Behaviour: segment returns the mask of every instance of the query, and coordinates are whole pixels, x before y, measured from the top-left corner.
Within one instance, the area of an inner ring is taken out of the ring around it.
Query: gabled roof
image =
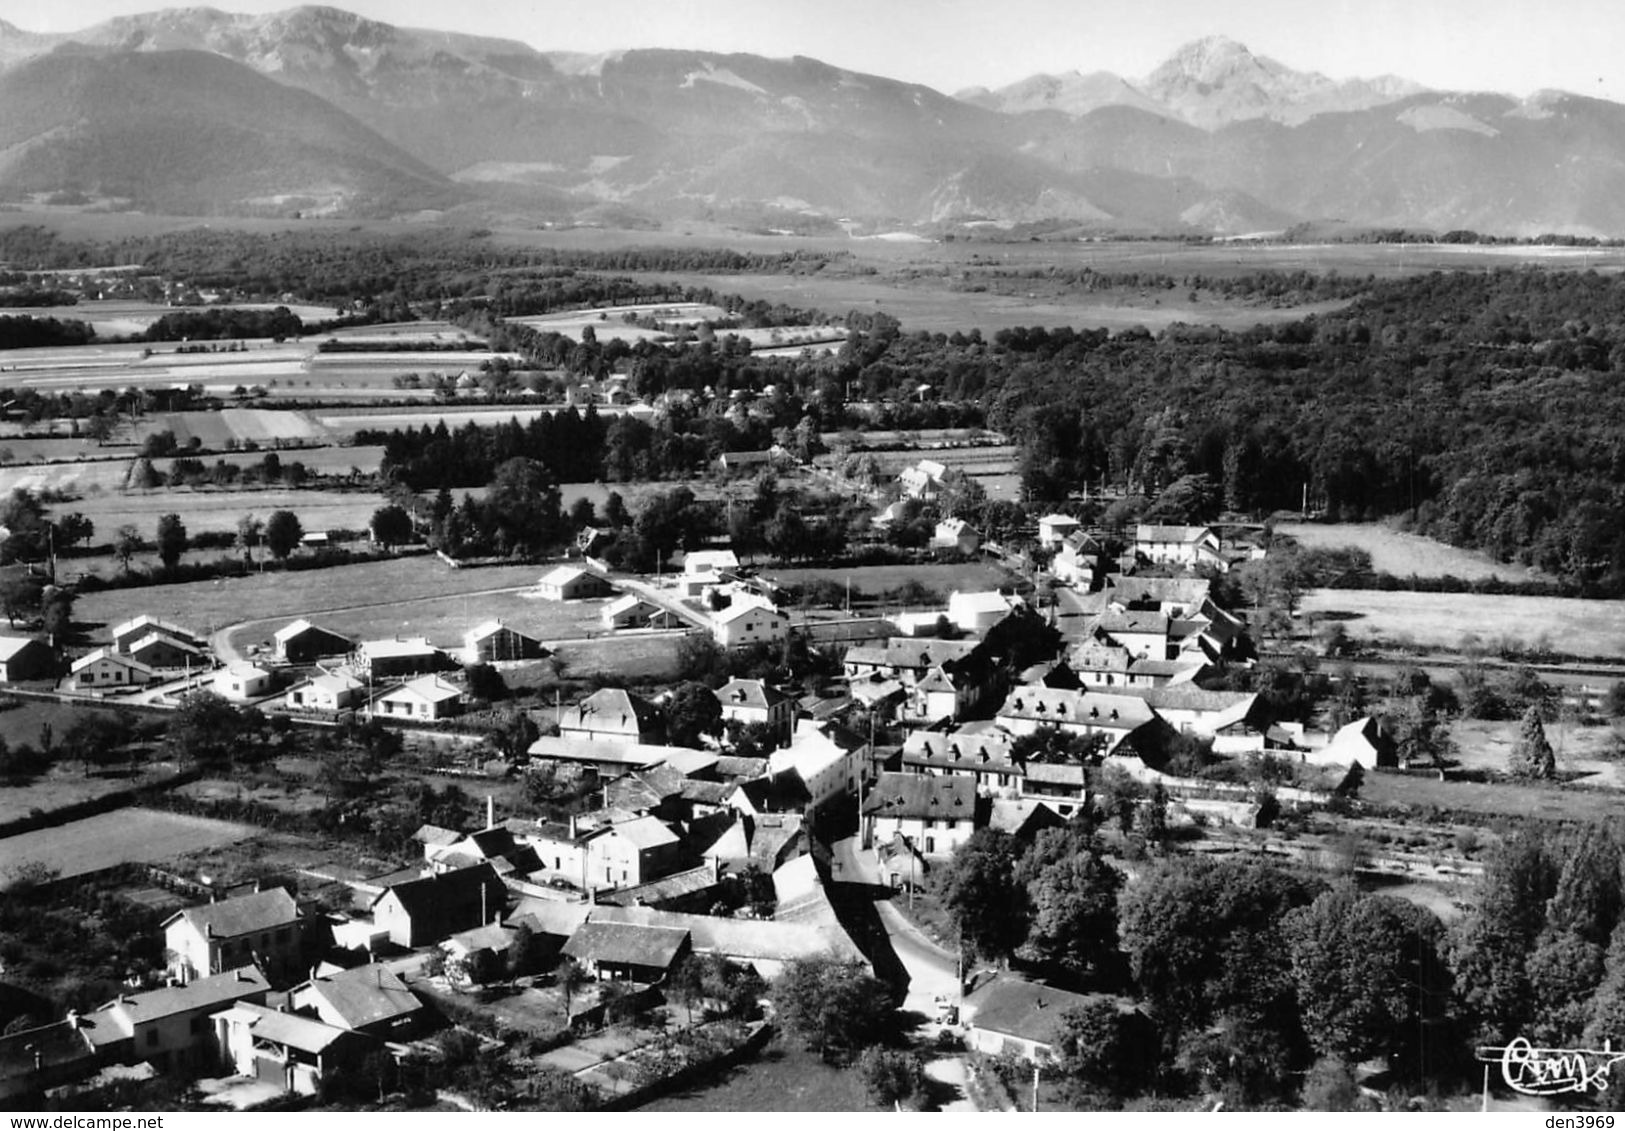
[[[1052,527],[1065,526],[1076,527],[1080,525],[1079,520],[1071,516],[1056,513],[1052,513],[1041,517],[1038,521],[1040,526],[1048,525]]]
[[[505,633],[524,638],[528,640],[533,638],[505,624],[499,620],[491,620],[483,623],[469,630],[465,635],[465,643],[474,644],[496,635]]]
[[[586,576],[598,576],[580,567],[567,565],[558,565],[538,579],[538,586],[557,586],[561,587]]]
[[[665,969],[670,967],[689,939],[689,931],[685,929],[625,922],[601,921],[595,918],[583,924],[570,938],[563,948],[565,954],[582,960]]]
[[[134,633],[146,634],[143,629],[160,631],[171,636],[200,645],[205,642],[200,635],[182,626],[146,614],[142,614],[116,626],[110,631],[111,638],[116,641]]]
[[[423,845],[442,847],[449,846],[463,839],[464,834],[460,831],[431,824],[423,824],[413,835],[411,839]]]
[[[363,641],[357,648],[370,659],[378,659],[398,657],[420,657],[438,654],[439,650],[429,643],[425,637],[402,639],[397,638]]]
[[[1030,720],[1043,725],[1064,725],[1131,730],[1150,721],[1155,714],[1144,698],[1131,694],[1108,694],[1089,689],[1080,690],[1054,689],[1025,685],[1013,689],[998,712],[998,718]]]
[[[43,648],[44,644],[34,638],[26,637],[0,636],[0,662],[8,661],[23,651],[32,647]]]
[[[269,990],[270,986],[265,976],[255,966],[247,965],[237,969],[201,978],[182,985],[168,986],[140,993],[124,995],[100,1007],[94,1014],[117,1015],[131,1023],[139,1023],[215,1007]],[[103,1030],[91,1038],[99,1044],[106,1043]]]
[[[652,816],[644,816],[628,821],[620,822],[610,826],[610,834],[620,836],[640,850],[650,850],[679,843],[680,839],[667,824]]]
[[[1213,533],[1209,526],[1201,526],[1140,524],[1136,527],[1135,542],[1140,543],[1155,543],[1168,542],[1189,543],[1198,541]]]
[[[169,917],[163,924],[166,928],[177,920],[184,920],[191,925],[204,937],[230,938],[291,925],[299,919],[296,901],[285,889],[279,887],[182,910]]]
[[[163,644],[175,649],[198,655],[202,654],[199,647],[183,639],[175,637],[161,631],[154,631],[134,641],[126,648],[126,652],[133,654],[158,644]]]
[[[964,1002],[971,1027],[1048,1045],[1055,1043],[1060,1018],[1067,1010],[1087,1004],[1100,995],[1081,995],[1007,975],[1001,975],[974,991]]]
[[[974,821],[976,811],[976,783],[971,777],[960,775],[938,775],[888,772],[881,774],[877,783],[864,799],[863,813],[869,816],[904,819],[938,819],[956,821]]]
[[[462,690],[445,682],[437,676],[429,675],[408,682],[381,698],[393,700],[401,697],[412,698],[435,703],[461,698]]]
[[[750,613],[765,613],[777,618],[788,619],[788,614],[768,601],[752,596],[742,596],[733,600],[727,607],[711,614],[714,622],[721,624],[731,623]]]
[[[563,730],[618,730],[629,735],[634,735],[659,728],[659,712],[650,702],[621,688],[603,688],[566,711],[560,725]]]
[[[282,645],[304,634],[313,632],[329,637],[353,643],[353,639],[340,633],[316,625],[306,619],[301,618],[285,626],[272,635],[277,643]]]
[[[789,695],[760,680],[733,678],[713,693],[724,708],[737,708],[767,710],[790,699]]]
[[[757,812],[799,811],[811,803],[812,797],[800,773],[793,769],[787,769],[773,775],[739,783],[735,790],[744,796]]]
[[[337,1042],[352,1036],[348,1031],[308,1018],[244,1002],[240,1002],[223,1013],[225,1017],[246,1022],[256,1039],[314,1054],[322,1053]]]
[[[239,679],[248,680],[256,680],[270,677],[272,672],[246,661],[238,661],[222,669],[215,675],[226,674]]]
[[[964,659],[977,651],[981,644],[974,640],[959,640],[921,639],[906,637],[891,637],[881,645],[852,647],[844,657],[846,663],[914,669],[925,669]]]
[[[478,903],[483,885],[488,911],[493,917],[505,907],[506,888],[492,867],[486,862],[474,866],[435,874],[393,884],[371,900],[372,907],[392,893],[410,917],[431,917],[446,912],[450,905]]]
[[[381,962],[311,979],[291,991],[296,1006],[303,1008],[309,998],[320,999],[342,1019],[343,1027],[354,1030],[397,1018],[420,1010],[423,1004],[398,976]]]
[[[308,681],[308,686],[331,692],[336,694],[360,689],[366,686],[364,682],[346,673],[338,672],[328,672],[312,678]]]
[[[616,598],[603,608],[603,614],[613,616],[633,609],[641,605],[647,606],[652,609],[660,610],[661,606],[633,592],[627,592]]]
[[[684,569],[686,573],[715,572],[726,569],[735,570],[739,568],[739,561],[733,550],[715,550],[713,551],[694,551],[687,554],[684,559]]]
[[[154,669],[150,666],[125,655],[106,648],[98,648],[71,664],[70,671],[75,674],[101,661],[109,661],[134,671],[139,671],[149,675],[154,674]]]

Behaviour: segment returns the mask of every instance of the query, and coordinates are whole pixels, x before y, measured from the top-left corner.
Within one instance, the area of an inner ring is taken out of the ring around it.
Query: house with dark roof
[[[310,1015],[328,1025],[392,1041],[410,1039],[428,1020],[422,1003],[399,977],[381,962],[319,975],[293,988],[288,995],[294,1012]]]
[[[519,631],[496,619],[471,628],[464,636],[464,646],[460,655],[461,661],[466,665],[527,660],[541,658],[547,654],[540,640]]]
[[[0,683],[50,678],[55,672],[55,658],[50,648],[35,638],[0,636]]]
[[[272,636],[275,656],[284,663],[306,664],[323,657],[348,655],[355,647],[356,642],[350,637],[316,625],[302,617],[280,629]]]
[[[620,688],[603,688],[564,712],[559,721],[559,737],[622,744],[644,744],[661,743],[664,739],[664,722],[658,709],[647,700]]]
[[[1061,1018],[1068,1011],[1101,999],[1103,995],[1077,994],[1008,974],[1001,974],[974,989],[964,1000],[961,1007],[961,1018],[967,1029],[967,1045],[975,1051],[995,1056],[1010,1050],[1035,1063],[1044,1063],[1056,1055]],[[1123,1013],[1135,1013],[1134,1007],[1122,999],[1106,998],[1117,1003]]]
[[[1206,565],[1227,573],[1231,562],[1222,554],[1220,540],[1211,527],[1170,525],[1141,524],[1136,527],[1134,549],[1137,556],[1153,564],[1171,565],[1189,569]]]
[[[126,993],[79,1018],[79,1026],[89,1038],[102,1063],[151,1064],[160,1071],[209,1066],[218,1062],[215,1034],[208,1018],[222,1008],[238,1001],[263,1002],[271,986],[263,972],[251,965],[184,983],[138,993]]]
[[[132,642],[124,651],[130,658],[155,669],[205,669],[209,666],[203,650],[188,643],[161,632],[153,632]]]
[[[110,632],[112,651],[127,653],[132,644],[156,632],[199,650],[207,649],[208,643],[203,636],[179,625],[143,614],[116,626]]]
[[[430,644],[425,637],[404,639],[397,638],[362,641],[355,649],[354,662],[358,670],[374,680],[440,671],[450,667],[449,659],[444,652]]]
[[[284,1092],[314,1096],[325,1078],[336,1069],[355,1064],[378,1045],[371,1037],[300,1015],[246,1002],[240,1002],[212,1016],[222,1060],[233,1066],[238,1074],[279,1086]]]
[[[902,836],[926,857],[948,857],[973,835],[980,822],[985,823],[986,809],[979,801],[974,780],[966,777],[883,772],[864,800],[862,811],[866,839],[877,844]]]
[[[164,921],[165,947],[172,957],[170,970],[182,983],[253,963],[276,979],[300,968],[303,942],[302,923],[295,900],[285,889],[277,887],[179,911]]]
[[[979,792],[989,796],[1018,794],[1026,774],[1026,765],[1012,758],[1013,736],[994,728],[979,726],[948,731],[914,730],[907,735],[900,757],[901,772],[925,775],[950,775],[966,777],[975,783]]]
[[[723,721],[744,725],[759,724],[768,726],[772,731],[776,747],[790,743],[794,727],[796,704],[794,698],[761,680],[751,680],[735,678],[713,691],[722,708]]]
[[[499,918],[506,909],[507,889],[489,862],[468,867],[393,884],[373,899],[370,910],[377,928],[387,932],[391,942],[398,946],[412,948],[430,945],[454,933],[484,924]]]
[[[562,950],[564,954],[579,961],[593,977],[603,980],[624,980],[648,983],[660,981],[691,950],[690,933],[685,929],[628,922],[600,921],[593,919],[583,924],[571,937]]]

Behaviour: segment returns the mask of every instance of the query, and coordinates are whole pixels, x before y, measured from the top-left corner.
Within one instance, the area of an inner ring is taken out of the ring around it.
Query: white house
[[[937,523],[931,542],[932,548],[952,550],[965,554],[974,554],[981,544],[981,535],[976,529],[960,518],[949,518]]]
[[[1136,528],[1134,552],[1154,564],[1176,565],[1186,568],[1208,565],[1226,573],[1230,562],[1222,555],[1219,537],[1209,526],[1197,526],[1139,524]]]
[[[115,651],[127,651],[130,645],[156,631],[201,649],[208,644],[203,637],[181,626],[144,614],[115,626],[111,631],[112,646]]]
[[[1069,516],[1057,514],[1051,514],[1038,519],[1038,544],[1042,547],[1058,547],[1070,536],[1081,528],[1078,520]]]
[[[351,676],[341,673],[326,673],[289,688],[284,698],[285,705],[291,710],[313,710],[335,712],[359,705],[365,697],[365,683]]]
[[[154,669],[125,655],[105,649],[97,649],[73,663],[70,670],[70,679],[75,689],[82,690],[118,689],[142,685],[154,679]]]
[[[956,591],[950,595],[947,613],[948,619],[964,632],[978,634],[984,633],[1002,620],[1024,602],[1019,598],[1002,594],[996,591],[964,593]]]
[[[296,902],[286,890],[280,887],[185,909],[172,915],[163,924],[166,950],[171,954],[171,973],[184,982],[255,963],[274,977],[298,967],[302,943],[301,922]]]
[[[713,692],[721,705],[724,722],[737,722],[743,725],[764,724],[773,728],[776,745],[789,743],[793,732],[796,705],[793,697],[761,681],[735,678]]]
[[[715,578],[725,571],[736,571],[739,567],[738,558],[732,550],[719,550],[717,551],[696,551],[688,553],[684,560],[684,573],[692,577],[703,576]]]
[[[423,720],[433,720],[450,717],[460,712],[462,704],[462,693],[460,689],[445,682],[437,676],[429,675],[411,681],[378,699],[374,706],[375,713],[384,717]]]
[[[774,751],[769,757],[769,772],[774,775],[794,769],[810,796],[809,808],[815,808],[845,792],[856,792],[860,773],[866,773],[869,747],[860,737],[836,723],[819,723],[804,719],[798,721],[791,743],[787,748]]]
[[[908,839],[916,851],[928,857],[950,856],[971,837],[977,826],[978,803],[976,781],[968,776],[903,773],[883,773],[865,798],[862,812],[867,838],[871,844],[888,842],[900,835]]]
[[[545,600],[562,601],[604,597],[614,591],[612,585],[599,574],[576,566],[560,565],[542,576],[536,586],[537,595]]]
[[[541,658],[546,652],[539,640],[518,631],[497,620],[484,623],[465,633],[462,661],[467,665]]]
[[[904,494],[911,498],[927,501],[935,500],[940,493],[947,469],[941,462],[927,459],[922,459],[912,466],[904,469],[898,477]]]
[[[272,692],[274,676],[270,671],[245,662],[238,662],[218,671],[213,677],[213,687],[215,692],[225,698],[240,701],[246,701],[262,697]]]
[[[789,616],[769,602],[757,598],[742,596],[735,598],[729,606],[713,614],[711,618],[712,632],[718,644],[725,648],[746,646],[757,643],[782,641],[789,635]]]
[[[625,593],[604,607],[600,615],[604,627],[614,630],[666,627],[673,619],[673,615],[660,605],[633,593]]]

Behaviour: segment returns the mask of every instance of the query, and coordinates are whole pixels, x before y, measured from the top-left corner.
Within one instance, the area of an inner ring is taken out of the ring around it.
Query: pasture
[[[161,863],[201,850],[239,843],[255,837],[260,831],[251,826],[180,814],[137,808],[125,808],[0,840],[0,869],[38,861],[58,870],[64,878],[94,873],[125,862]]]
[[[1275,531],[1293,538],[1308,548],[1354,547],[1370,553],[1373,570],[1398,576],[1439,577],[1448,575],[1470,580],[1485,580],[1498,577],[1505,580],[1543,579],[1547,576],[1535,569],[1514,564],[1498,563],[1483,553],[1453,546],[1424,536],[1398,530],[1384,523],[1300,523],[1277,523]]]
[[[1423,813],[1430,808],[1476,814],[1485,818],[1538,819],[1554,821],[1608,821],[1618,816],[1621,796],[1613,790],[1577,788],[1551,784],[1503,782],[1490,783],[1448,780],[1442,781],[1424,775],[1375,773],[1366,776],[1358,792],[1361,800],[1389,809]]]
[[[1339,620],[1355,640],[1374,638],[1388,643],[1460,651],[1474,645],[1494,647],[1504,640],[1526,647],[1544,642],[1553,649],[1578,656],[1615,659],[1625,658],[1625,602],[1460,593],[1387,592],[1370,590],[1312,590],[1305,593],[1298,608],[1301,617]]]
[[[1625,762],[1615,756],[1621,734],[1612,726],[1586,726],[1573,722],[1554,721],[1546,724],[1546,734],[1556,756],[1558,773],[1563,776],[1577,776],[1585,786],[1625,789]],[[1518,736],[1522,720],[1489,720],[1458,719],[1450,724],[1450,736],[1457,748],[1456,759],[1462,768],[1505,773]]]
[[[413,557],[296,573],[274,572],[180,584],[103,591],[84,595],[75,606],[75,620],[89,627],[92,640],[105,640],[107,628],[145,612],[202,631],[241,622],[324,614],[327,610],[393,607],[423,599],[445,599],[473,593],[532,585],[548,567],[544,565],[504,566],[457,571],[430,557]],[[475,624],[484,619],[471,603]]]
[[[172,512],[180,515],[189,535],[207,532],[235,532],[239,518],[250,512],[263,516],[273,510],[288,509],[298,516],[305,531],[366,530],[375,511],[385,504],[381,496],[372,493],[310,490],[203,490],[159,488],[147,491],[120,492],[115,488],[92,489],[81,498],[58,509],[80,512],[95,523],[98,540],[109,540],[112,532],[125,523],[133,524],[148,542],[154,537],[159,516]],[[12,469],[0,470],[0,483],[8,482]],[[302,458],[289,453],[284,460]]]
[[[311,611],[324,627],[362,640],[404,636],[423,636],[437,646],[448,649],[461,648],[466,631],[488,621],[499,620],[518,631],[544,641],[582,637],[602,631],[599,615],[607,600],[559,602],[540,600],[523,591],[499,590],[378,601],[379,594],[361,605]],[[272,634],[291,618],[279,613],[266,619],[252,621],[233,629],[229,635],[230,647],[242,654],[250,644],[270,645]],[[546,568],[532,566],[523,584],[531,584]]]

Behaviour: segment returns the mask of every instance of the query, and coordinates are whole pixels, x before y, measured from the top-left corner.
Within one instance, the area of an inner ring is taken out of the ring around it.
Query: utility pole
[[[1033,1072],[1032,1095],[1032,1106],[1031,1110],[1036,1114],[1039,1110],[1039,1092],[1040,1066],[1035,1064]]]

